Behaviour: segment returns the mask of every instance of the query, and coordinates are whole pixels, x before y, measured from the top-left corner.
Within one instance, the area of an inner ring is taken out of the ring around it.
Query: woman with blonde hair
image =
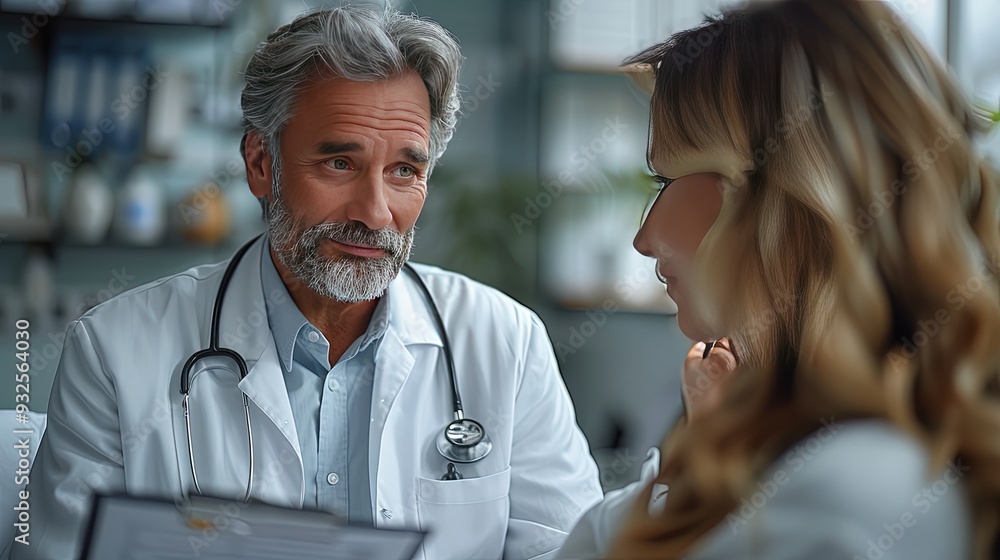
[[[632,57],[626,65],[647,69],[653,79],[649,164],[663,185],[635,239],[636,249],[657,260],[657,271],[678,306],[680,329],[693,340],[721,340],[720,344],[696,344],[683,367],[687,415],[645,465],[640,482],[608,496],[579,522],[559,557],[827,559],[996,559],[1000,510],[1000,324],[998,180],[971,143],[981,124],[950,75],[883,2],[856,0],[791,0],[767,2],[723,14]]]

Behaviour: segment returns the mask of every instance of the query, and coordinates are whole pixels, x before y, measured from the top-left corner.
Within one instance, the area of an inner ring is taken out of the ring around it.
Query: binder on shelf
[[[130,158],[138,155],[141,149],[145,115],[149,91],[143,80],[148,62],[144,49],[138,46],[118,52],[116,63],[116,86],[111,106],[112,118],[116,127],[113,143],[115,151],[123,157]]]
[[[80,108],[82,104],[81,83],[86,71],[80,47],[76,41],[58,40],[53,49],[52,60],[46,80],[41,145],[56,151],[75,151],[74,140],[81,130]]]
[[[126,161],[136,158],[141,150],[151,79],[145,76],[150,65],[146,45],[141,42],[91,37],[66,36],[57,39],[46,85],[41,144],[56,153],[56,160],[64,164],[69,171],[86,161],[91,161],[108,152]]]

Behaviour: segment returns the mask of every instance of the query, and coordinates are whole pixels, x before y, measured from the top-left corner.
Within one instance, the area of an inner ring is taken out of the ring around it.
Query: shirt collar
[[[269,324],[279,357],[286,371],[291,371],[297,339],[303,328],[314,328],[301,312],[290,295],[275,266],[271,257],[269,240],[265,240],[260,263],[262,281]],[[391,298],[388,289],[376,306],[368,327],[357,347],[358,352],[363,351],[369,344],[380,339],[387,331],[390,320],[390,311],[389,302]]]

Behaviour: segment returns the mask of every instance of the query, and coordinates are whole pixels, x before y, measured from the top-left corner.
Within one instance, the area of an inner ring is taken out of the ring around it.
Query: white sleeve
[[[591,508],[576,525],[555,557],[560,560],[575,560],[604,557],[607,553],[612,539],[635,502],[641,496],[646,485],[659,476],[660,454],[658,448],[651,448],[647,454],[647,458],[641,467],[640,478],[626,487],[607,493],[603,501]],[[652,511],[665,505],[666,485],[655,484],[650,505]]]
[[[82,320],[77,320],[68,327],[62,353],[49,400],[47,426],[30,473],[31,525],[28,545],[13,543],[11,556],[12,560],[31,559],[67,559],[80,555],[81,534],[89,515],[92,493],[124,491],[125,484],[116,392],[113,382],[101,364],[99,354]]]
[[[511,460],[510,513],[504,555],[507,559],[551,558],[572,526],[588,508],[602,498],[598,470],[589,450],[589,446],[577,423],[573,405],[559,372],[552,345],[540,320],[531,313],[523,362],[523,377],[515,399]]]

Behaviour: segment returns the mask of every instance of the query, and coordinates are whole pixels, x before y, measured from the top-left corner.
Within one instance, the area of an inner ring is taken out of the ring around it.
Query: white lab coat
[[[583,512],[601,498],[598,474],[558,370],[551,343],[537,316],[495,290],[439,268],[418,266],[440,309],[450,338],[466,415],[483,423],[495,444],[491,453],[478,463],[461,466],[465,480],[441,481],[447,463],[435,450],[434,439],[454,415],[441,338],[427,304],[412,279],[403,273],[389,286],[390,324],[381,342],[374,377],[369,444],[370,487],[374,521],[379,528],[416,528],[430,532],[417,559],[550,558]],[[138,288],[96,307],[70,326],[49,405],[49,423],[31,474],[31,546],[14,545],[12,558],[69,558],[77,546],[91,492],[125,490],[134,495],[178,497],[193,490],[178,380],[187,356],[207,345],[212,307],[226,263],[198,267]],[[194,378],[192,424],[199,482],[206,493],[242,498],[246,484],[248,452],[240,389],[251,401],[255,468],[253,498],[276,505],[299,508],[304,499],[304,475],[295,426],[274,342],[267,320],[259,267],[261,240],[243,257],[226,295],[221,324],[221,344],[244,356],[250,372],[240,384],[218,361],[201,364]]]

